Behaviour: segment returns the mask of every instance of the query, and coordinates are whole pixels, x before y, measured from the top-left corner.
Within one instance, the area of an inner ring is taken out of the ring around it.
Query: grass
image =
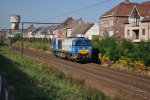
[[[31,43],[33,42],[28,42],[24,41],[24,47],[28,48],[32,48],[39,49],[45,51],[49,51],[50,49],[50,43],[45,43],[41,42],[43,43],[39,42],[37,42]],[[20,46],[22,45],[20,41],[18,41],[14,43],[11,45]]]
[[[66,75],[60,71],[57,70],[53,68],[48,68],[46,64],[47,63],[40,62],[35,59],[32,59],[21,55],[16,52],[13,51],[8,48],[0,48],[0,71],[5,73],[9,85],[13,85],[15,88],[15,99],[18,100],[103,100],[110,99],[104,95],[105,94],[96,89],[90,88],[86,86],[85,87],[84,81],[80,80],[76,80],[71,77]]]

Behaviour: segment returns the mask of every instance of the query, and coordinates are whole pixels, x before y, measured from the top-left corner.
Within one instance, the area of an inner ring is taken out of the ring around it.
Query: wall
[[[150,40],[150,26],[149,26],[149,31],[148,31],[148,22],[142,23],[141,22],[139,23],[139,27],[132,27],[131,24],[127,24],[125,25],[125,31],[124,32],[125,32],[124,37],[129,39],[132,39],[133,40],[133,42],[140,42],[141,40],[147,41],[148,40],[148,35]],[[134,36],[134,33],[133,30],[139,30],[139,39],[136,40],[133,36]],[[145,35],[142,32],[143,29],[145,29]],[[130,30],[130,34],[128,34],[128,30]],[[150,23],[150,22],[149,23]],[[149,32],[149,33],[148,33]]]
[[[107,27],[104,25],[102,27],[102,24],[100,24],[100,31],[104,31],[102,32],[109,31],[107,32],[111,31],[109,32],[113,31],[113,34],[116,33],[115,36],[122,38],[124,37],[124,23],[128,21],[128,17],[120,17],[116,16],[118,17],[109,17],[100,19],[100,23],[103,22],[104,22],[108,21],[109,23]]]

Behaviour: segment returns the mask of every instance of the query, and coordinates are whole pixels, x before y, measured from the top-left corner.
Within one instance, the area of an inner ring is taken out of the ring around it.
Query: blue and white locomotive
[[[52,40],[52,47],[51,49],[53,53],[55,56],[67,59],[74,61],[87,61],[91,60],[92,51],[92,47],[91,42],[88,38],[82,37],[77,37],[73,38],[56,38]]]

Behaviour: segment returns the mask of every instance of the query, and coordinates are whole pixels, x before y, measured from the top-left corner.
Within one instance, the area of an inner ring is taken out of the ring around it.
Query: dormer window
[[[140,17],[138,13],[137,11],[134,17],[136,25],[137,26],[139,26]]]

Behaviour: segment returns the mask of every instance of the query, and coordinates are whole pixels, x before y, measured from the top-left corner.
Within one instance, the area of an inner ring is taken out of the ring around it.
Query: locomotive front
[[[74,38],[74,40],[72,42],[72,55],[74,60],[79,61],[87,61],[91,60],[92,48],[91,41],[87,38]]]

